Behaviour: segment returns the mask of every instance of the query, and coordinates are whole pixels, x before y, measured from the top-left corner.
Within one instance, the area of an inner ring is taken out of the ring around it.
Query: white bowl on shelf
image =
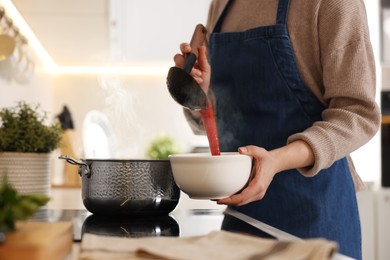
[[[231,153],[222,153],[218,156],[213,156],[209,153],[196,153],[178,154],[170,155],[169,158],[171,165],[174,179],[178,187],[192,199],[211,199],[213,200],[228,197],[238,192],[245,187],[248,182],[250,176],[252,165],[252,157],[233,152]]]

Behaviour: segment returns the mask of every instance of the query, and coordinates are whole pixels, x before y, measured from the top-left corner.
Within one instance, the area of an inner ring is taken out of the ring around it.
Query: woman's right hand
[[[199,85],[206,94],[208,93],[209,85],[210,85],[211,69],[207,58],[206,49],[205,45],[198,48],[198,58],[193,68],[190,73],[191,75]],[[174,57],[175,66],[178,67],[183,68],[185,61],[185,55],[191,52],[191,46],[187,43],[181,43],[180,48],[182,54],[176,54]]]

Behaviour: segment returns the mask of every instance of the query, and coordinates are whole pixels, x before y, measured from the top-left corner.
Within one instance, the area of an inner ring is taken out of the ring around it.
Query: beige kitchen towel
[[[234,233],[225,231],[213,231],[206,235],[202,236],[180,237],[163,237],[129,238],[112,237],[89,234],[84,235],[80,246],[79,259],[145,259],[200,260],[213,260],[217,259],[232,260],[255,260],[259,259],[270,260],[293,260],[315,260],[330,259],[337,250],[337,244],[333,242],[322,239],[294,240],[295,241],[282,241],[271,239],[266,239],[243,234]]]

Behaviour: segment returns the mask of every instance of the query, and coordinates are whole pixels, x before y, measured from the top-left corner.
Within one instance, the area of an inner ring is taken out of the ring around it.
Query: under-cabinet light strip
[[[63,75],[66,74],[102,74],[125,75],[148,76],[166,76],[169,68],[169,66],[136,66],[133,65],[129,66],[57,66],[56,71],[50,71],[51,73]]]
[[[0,0],[0,4],[5,8],[7,14],[12,20],[14,24],[18,27],[20,32],[28,39],[28,43],[37,55],[41,61],[44,67],[45,67],[49,70],[54,70],[57,66],[55,62],[42,45],[36,36],[22,16],[14,5],[11,0]]]

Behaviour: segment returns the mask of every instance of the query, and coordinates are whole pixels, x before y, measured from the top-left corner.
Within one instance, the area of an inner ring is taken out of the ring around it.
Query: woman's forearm
[[[312,150],[310,146],[306,142],[299,140],[291,143],[287,145],[280,148],[275,149],[270,152],[273,156],[278,161],[277,172],[280,172],[286,170],[300,168],[308,167],[314,165],[314,155]]]

